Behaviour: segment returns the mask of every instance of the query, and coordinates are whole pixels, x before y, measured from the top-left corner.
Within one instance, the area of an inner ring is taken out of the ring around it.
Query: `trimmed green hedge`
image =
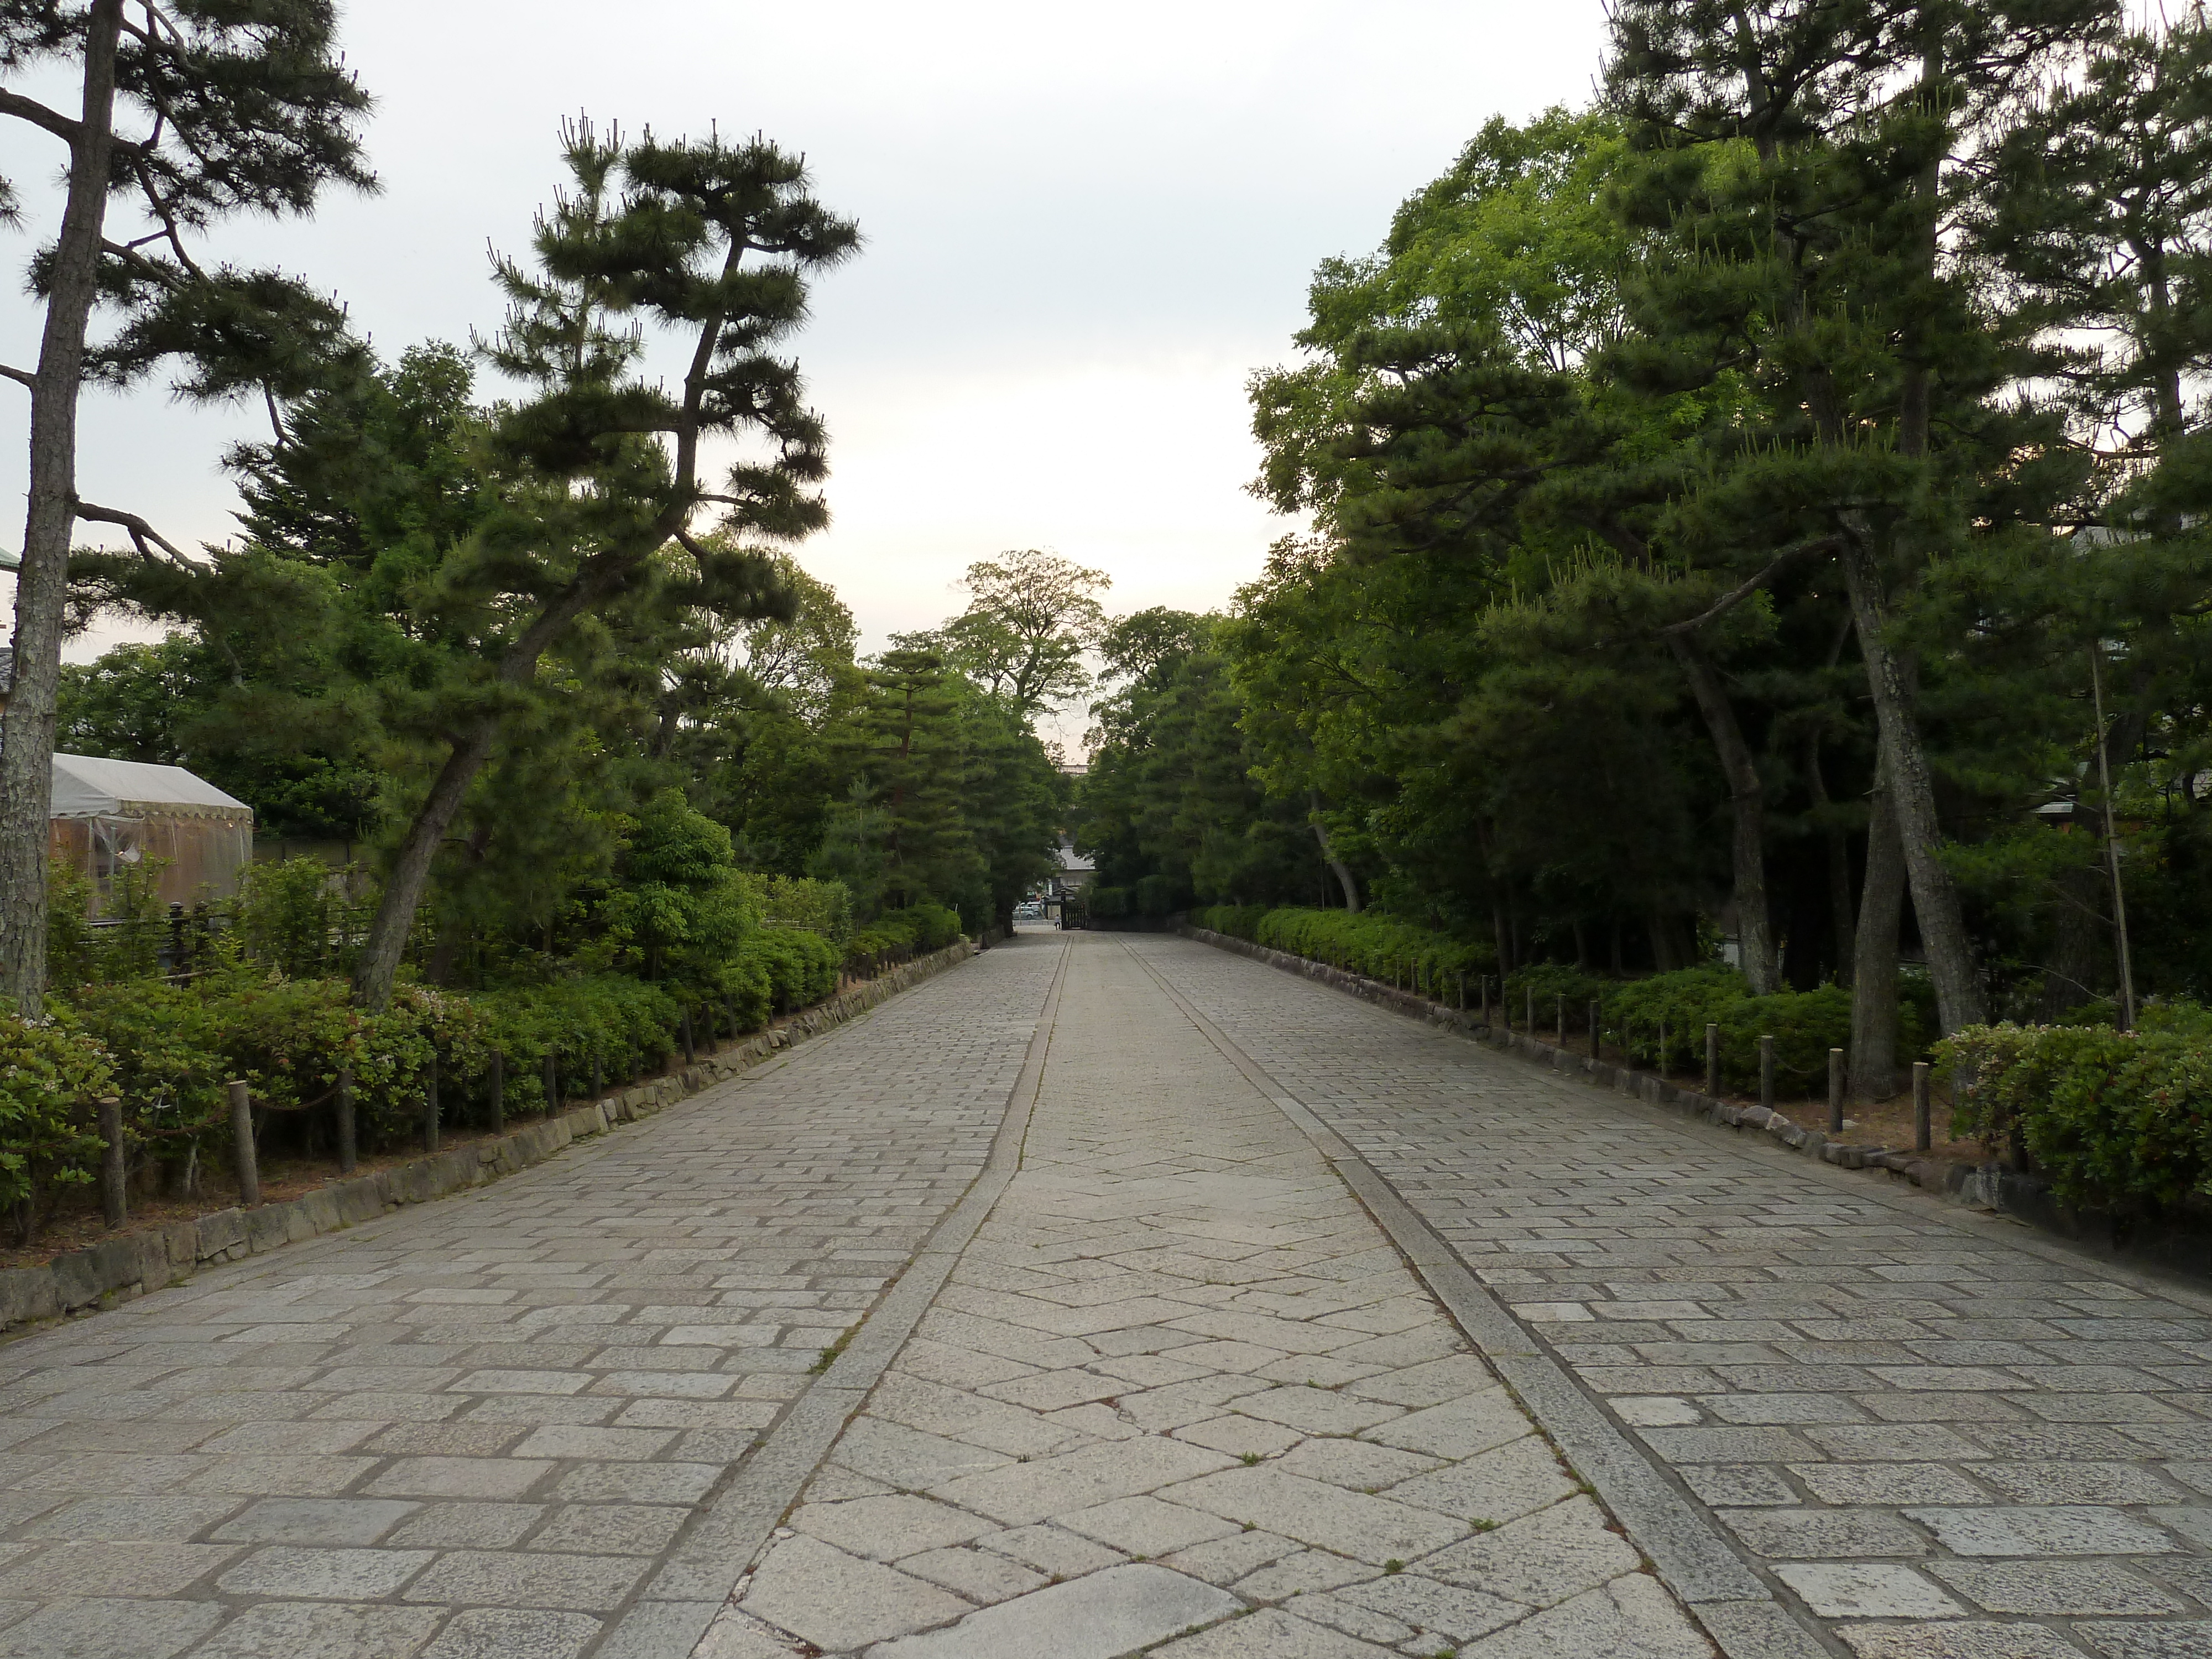
[[[1249,925],[1248,937],[1261,945],[1387,981],[1403,982],[1446,1000],[1456,995],[1457,975],[1480,973],[1494,960],[1488,946],[1474,945],[1380,912],[1285,907],[1266,910],[1255,923],[1248,921],[1250,908],[1219,907],[1195,914],[1194,921],[1223,914],[1237,926],[1215,929],[1227,933]]]
[[[95,1039],[78,1028],[62,1009],[56,1017],[45,1025],[31,1026],[10,1016],[0,1017],[0,1203],[17,1245],[28,1244],[40,1218],[41,1206],[55,1186],[88,1183],[103,1146],[86,1119],[85,1102],[111,1091],[110,1060]]]
[[[1938,1061],[1954,1094],[1953,1132],[1996,1146],[2019,1146],[2065,1205],[2149,1216],[2212,1195],[2212,1014],[2191,1004],[2146,1011],[2140,1030],[2124,1033],[2106,1027],[1995,1025],[1966,1028],[1937,1045]]]
[[[176,985],[150,975],[83,984],[70,1000],[52,999],[49,1023],[34,1026],[0,1013],[0,1211],[26,1245],[61,1188],[91,1181],[101,1152],[92,1103],[106,1092],[122,1097],[134,1162],[178,1174],[229,1157],[228,1081],[245,1079],[276,1145],[327,1152],[331,1103],[341,1069],[352,1073],[358,1142],[368,1152],[407,1144],[421,1133],[428,1066],[435,1057],[443,1116],[465,1122],[483,1108],[493,1053],[504,1060],[503,1103],[514,1115],[544,1110],[549,1056],[563,1099],[585,1096],[595,1066],[607,1084],[657,1067],[678,1051],[685,1006],[719,1034],[758,1030],[772,1018],[833,995],[842,969],[938,951],[962,938],[958,913],[935,904],[890,912],[841,941],[824,930],[848,926],[841,886],[780,880],[757,884],[775,920],[748,931],[735,954],[703,983],[683,987],[615,973],[572,974],[463,996],[403,982],[386,1012],[371,1014],[353,1005],[349,982],[237,962]]]
[[[1272,907],[1262,905],[1243,906],[1216,905],[1199,908],[1190,913],[1190,921],[1196,927],[1251,942],[1257,942],[1257,928]]]
[[[1532,992],[1538,1035],[1554,1032],[1563,997],[1568,1035],[1588,1033],[1589,1004],[1597,1001],[1605,1027],[1638,1064],[1656,1064],[1661,1024],[1665,1024],[1667,1069],[1677,1074],[1703,1073],[1705,1024],[1721,1026],[1723,1085],[1748,1092],[1757,1088],[1759,1036],[1775,1036],[1778,1093],[1794,1098],[1824,1091],[1829,1048],[1848,1048],[1851,994],[1838,986],[1752,998],[1739,970],[1713,964],[1624,982],[1559,963],[1537,963],[1502,976],[1504,1011],[1516,1030],[1525,1026]],[[1469,1006],[1479,999],[1474,975],[1495,970],[1495,953],[1489,946],[1458,941],[1377,912],[1214,905],[1192,912],[1194,925],[1391,982],[1411,976],[1419,988],[1441,1001],[1456,1000],[1459,974],[1468,975]],[[1915,984],[1902,1000],[1900,1053],[1922,1053],[1929,1024]]]
[[[957,910],[931,902],[884,912],[873,921],[854,931],[848,948],[848,960],[857,963],[872,956],[900,953],[923,954],[948,947],[963,936]]]

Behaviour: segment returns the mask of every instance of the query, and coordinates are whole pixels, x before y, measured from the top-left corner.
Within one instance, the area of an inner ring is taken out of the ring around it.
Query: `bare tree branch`
[[[5,88],[0,88],[0,115],[13,116],[47,131],[74,146],[82,133],[82,122],[63,115],[42,104]]]
[[[138,515],[87,502],[80,499],[75,504],[75,515],[79,520],[114,525],[126,529],[140,555],[150,561],[155,559],[155,547],[176,563],[188,565],[191,562],[186,555],[154,529],[147,520]]]
[[[29,387],[35,387],[35,376],[30,372],[8,365],[0,364],[0,376],[17,382]]]

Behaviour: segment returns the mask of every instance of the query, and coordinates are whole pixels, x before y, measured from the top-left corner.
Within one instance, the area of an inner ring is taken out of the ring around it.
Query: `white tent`
[[[52,757],[52,818],[158,816],[243,817],[250,823],[252,813],[246,805],[180,767],[57,753]]]
[[[249,806],[182,768],[56,753],[53,757],[49,855],[79,869],[92,879],[94,915],[107,913],[118,877],[134,867],[149,864],[155,872],[155,894],[164,903],[226,897],[236,891],[240,873],[252,860],[253,815]]]

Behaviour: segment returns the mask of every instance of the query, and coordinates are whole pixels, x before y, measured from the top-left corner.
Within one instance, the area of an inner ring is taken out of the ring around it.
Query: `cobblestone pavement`
[[[1703,1659],[1711,1650],[1292,1121],[1207,1041],[1115,937],[1076,934],[1018,1170],[742,1591],[702,1643],[699,1659],[784,1659],[795,1650],[894,1659],[1109,1659],[1143,1649],[1170,1659],[1338,1659],[1393,1653],[1508,1659]]]
[[[118,1309],[0,1346],[0,1659],[634,1659],[688,1652],[743,1563],[721,1561],[720,1583],[686,1555],[750,1449],[983,1166],[1060,955],[1042,948],[994,951],[726,1085],[489,1187],[216,1272]]]
[[[1882,1659],[2203,1659],[2212,1648],[2212,1300],[2200,1290],[2143,1276],[1997,1220],[1970,1218],[1869,1175],[1826,1170],[1504,1057],[1250,960],[1179,939],[1146,938],[1129,947],[1382,1175],[1699,1506],[1832,1650]]]

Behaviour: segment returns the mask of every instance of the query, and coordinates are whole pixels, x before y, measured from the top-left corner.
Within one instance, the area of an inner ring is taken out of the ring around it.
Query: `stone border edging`
[[[1825,1131],[1799,1127],[1784,1114],[1757,1106],[1741,1107],[1628,1067],[1604,1062],[1523,1034],[1484,1026],[1467,1013],[1336,968],[1210,930],[1183,925],[1176,930],[1186,938],[1316,980],[1367,1000],[1547,1067],[1721,1127],[1761,1130],[1778,1146],[1847,1170],[1883,1170],[1957,1206],[2004,1214],[2076,1243],[2104,1249],[2125,1230],[2112,1216],[2069,1211],[2058,1202],[2049,1183],[1995,1162],[1978,1165],[1921,1153],[1832,1140]],[[2203,1275],[2212,1274],[2212,1237],[2169,1229],[2132,1239],[2126,1249],[2162,1267]]]
[[[650,1116],[791,1046],[859,1016],[902,990],[975,955],[979,946],[963,940],[811,1006],[774,1027],[653,1080],[611,1093],[599,1101],[511,1132],[362,1176],[327,1183],[295,1200],[223,1211],[126,1232],[37,1267],[0,1270],[0,1334],[92,1306],[111,1306],[184,1279],[200,1268],[233,1261],[376,1218],[404,1205],[429,1201],[532,1167],[575,1141]]]
[[[693,1603],[711,1596],[710,1618],[698,1625],[700,1651],[704,1653],[712,1616],[735,1604],[750,1572],[811,1477],[908,1340],[1018,1170],[1065,983],[1069,953],[1066,941],[984,1166],[969,1188],[941,1218],[822,1374],[790,1407],[739,1468],[735,1478],[640,1594],[647,1601]]]
[[[1729,1659],[1824,1659],[1827,1651],[1666,1472],[1644,1454],[1443,1239],[1362,1155],[1170,984],[1164,975],[1133,950],[1131,954],[1206,1038],[1305,1135],[1520,1402],[1622,1527],[1669,1593],[1678,1599]],[[1195,942],[1210,943],[1224,937],[1186,929]],[[1305,960],[1270,951],[1303,967]]]

